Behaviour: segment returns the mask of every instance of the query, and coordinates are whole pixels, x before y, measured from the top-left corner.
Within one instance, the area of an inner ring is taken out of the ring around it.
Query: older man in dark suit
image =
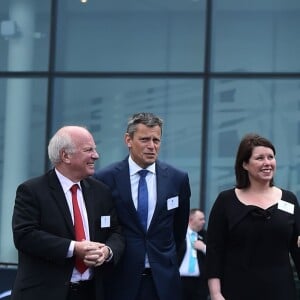
[[[187,173],[157,160],[160,147],[162,130],[162,119],[150,113],[136,113],[129,120],[125,137],[125,142],[129,149],[129,157],[102,170],[96,172],[95,176],[106,183],[111,188],[120,222],[123,228],[126,241],[126,248],[125,253],[112,278],[112,300],[181,300],[181,288],[177,252],[185,237],[189,213],[190,186]]]
[[[41,176],[22,183],[17,189],[12,221],[14,242],[18,252],[18,270],[12,293],[12,300],[31,300],[35,299],[52,300],[104,300],[104,293],[103,280],[106,275],[108,268],[119,260],[124,248],[124,243],[109,188],[102,183],[90,177],[94,172],[94,163],[99,158],[93,138],[87,129],[77,126],[66,126],[57,131],[51,140],[48,147],[49,157],[55,168]]]

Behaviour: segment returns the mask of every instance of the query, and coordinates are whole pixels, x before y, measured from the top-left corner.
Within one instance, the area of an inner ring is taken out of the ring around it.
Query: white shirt
[[[75,183],[63,175],[56,169],[55,170],[57,175],[60,182],[65,195],[67,203],[69,208],[73,223],[74,225],[74,217],[72,201],[72,197],[70,189]],[[82,217],[86,240],[90,240],[89,229],[88,218],[86,209],[81,188],[80,182],[77,182],[79,187],[77,190],[77,198],[78,204]],[[71,281],[74,282],[81,280],[88,280],[91,275],[91,269],[88,269],[82,274],[74,268],[73,271]],[[71,257],[74,255],[74,251],[75,241],[71,241],[70,245],[68,250],[67,257]]]
[[[190,235],[192,231],[190,228],[191,227],[188,227],[186,237],[186,251],[182,262],[179,270],[181,276],[193,276],[195,277],[200,276],[200,272],[198,263],[196,263],[195,272],[191,273],[190,274],[188,270],[190,255],[190,253],[192,246],[190,239]]]
[[[151,222],[155,208],[157,200],[156,174],[155,167],[155,163],[154,163],[148,167],[147,168],[148,172],[146,176],[147,187],[148,191],[148,209],[147,228],[148,228]],[[137,173],[143,169],[135,163],[129,155],[128,163],[129,161],[129,168],[131,187],[132,197],[135,208],[137,209],[138,195],[138,185],[140,177],[141,176]]]
[[[147,167],[148,172],[146,176],[147,187],[148,191],[148,208],[147,229],[148,229],[152,219],[154,212],[157,200],[157,192],[156,179],[155,162],[153,164]],[[135,208],[137,209],[138,197],[138,185],[140,177],[138,173],[142,168],[135,163],[129,155],[128,161],[129,165],[129,170],[131,186],[132,197]],[[146,253],[145,260],[145,268],[149,268],[150,266],[147,255]]]

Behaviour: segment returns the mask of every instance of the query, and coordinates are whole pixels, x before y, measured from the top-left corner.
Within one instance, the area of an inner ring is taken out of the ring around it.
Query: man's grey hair
[[[51,139],[48,146],[48,155],[51,162],[53,166],[55,166],[61,162],[61,151],[64,150],[68,153],[73,154],[76,150],[76,149],[75,145],[72,140],[70,133],[66,130],[59,130]]]
[[[162,133],[163,120],[159,117],[153,114],[154,113],[139,112],[141,113],[136,113],[131,116],[128,121],[127,127],[127,131],[126,132],[132,137],[136,131],[137,130],[137,126],[138,124],[142,124],[148,127],[152,127],[159,126],[161,129],[161,135]]]

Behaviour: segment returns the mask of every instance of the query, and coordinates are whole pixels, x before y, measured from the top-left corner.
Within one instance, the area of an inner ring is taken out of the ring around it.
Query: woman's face
[[[257,146],[253,148],[252,154],[248,162],[243,162],[243,168],[248,171],[248,174],[250,182],[253,181],[266,182],[270,182],[274,176],[276,168],[276,161],[274,153],[272,149],[267,147],[261,146]]]

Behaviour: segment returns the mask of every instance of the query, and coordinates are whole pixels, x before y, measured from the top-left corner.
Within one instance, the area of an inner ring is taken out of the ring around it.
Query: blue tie
[[[148,170],[143,169],[138,172],[140,176],[139,184],[138,185],[138,198],[137,211],[142,225],[145,231],[147,231],[147,227],[148,209],[148,192],[146,180],[145,178],[148,172]]]
[[[196,262],[197,264],[197,259],[196,255],[193,254],[194,251],[194,254],[196,250],[193,247],[194,243],[197,239],[197,233],[195,232],[191,232],[189,235],[191,245],[190,252],[189,262],[188,271],[189,273],[193,273],[195,272]]]

